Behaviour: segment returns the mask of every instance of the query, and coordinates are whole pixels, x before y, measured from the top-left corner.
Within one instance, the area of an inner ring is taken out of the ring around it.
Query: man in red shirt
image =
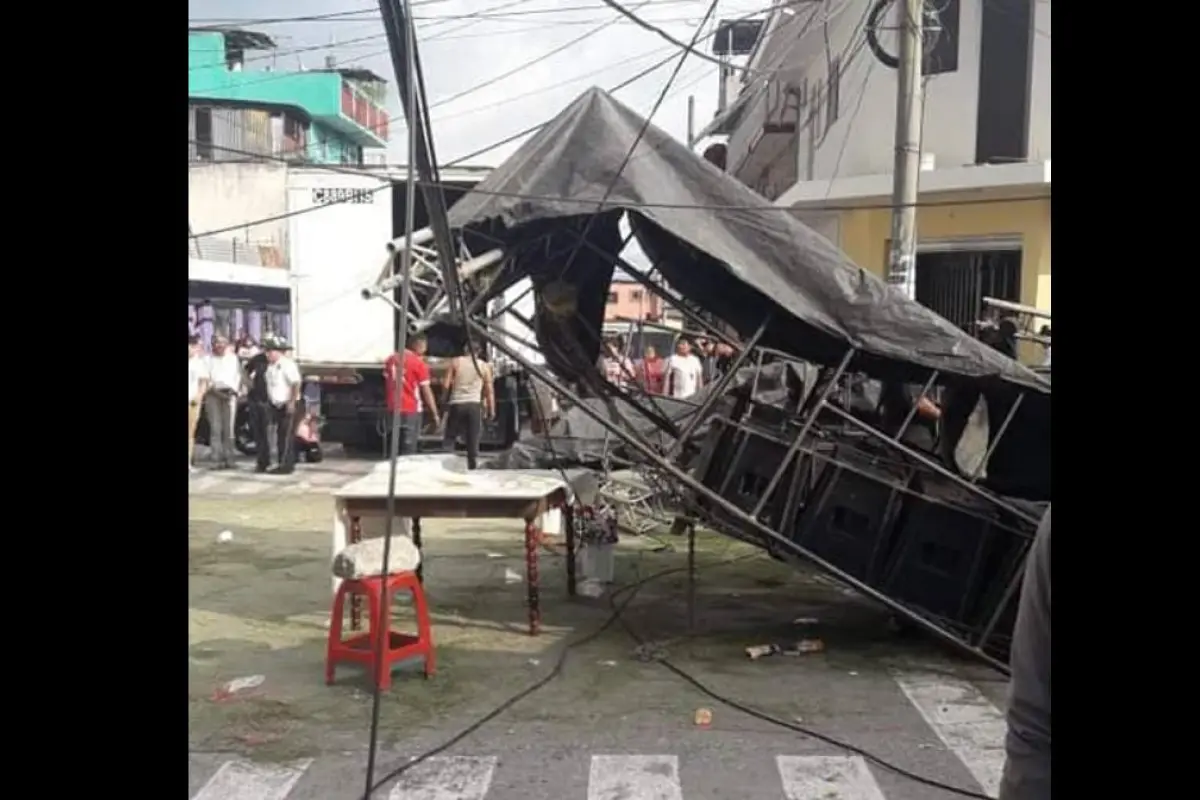
[[[654,346],[648,344],[644,351],[644,356],[639,371],[644,390],[650,394],[663,394],[665,378],[665,360],[659,356]]]
[[[408,337],[402,361],[400,354],[393,354],[386,359],[384,366],[388,411],[400,414],[400,430],[399,453],[404,455],[417,453],[424,409],[429,408],[435,428],[440,424],[436,401],[432,390],[429,369],[423,358],[427,348],[425,335],[417,334]],[[402,371],[403,379],[398,381],[398,375]]]

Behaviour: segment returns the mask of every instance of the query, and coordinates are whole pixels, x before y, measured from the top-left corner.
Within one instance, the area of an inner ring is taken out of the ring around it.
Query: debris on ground
[[[523,580],[522,576],[518,573],[510,568],[505,568],[504,577],[505,583],[512,584],[521,583]]]
[[[814,626],[819,624],[819,619],[815,617],[805,617],[801,616],[793,620],[792,624],[799,626]]]
[[[233,540],[233,535],[232,531],[228,530],[224,530],[219,533],[218,537],[218,542],[223,543],[229,542]]]
[[[614,660],[604,660],[597,663],[601,664],[600,665],[608,667],[616,667],[618,663]]]
[[[803,639],[796,642],[784,645],[776,644],[756,645],[747,647],[746,652],[750,660],[757,660],[765,656],[776,655],[799,656],[799,655],[824,652],[825,647],[824,642],[819,639]]]
[[[212,699],[218,703],[229,699],[236,695],[260,687],[265,681],[265,675],[255,675],[231,680],[216,688]]]
[[[486,557],[490,559],[496,559],[503,558],[505,554],[493,552],[486,553]]]
[[[712,724],[713,718],[713,713],[711,709],[705,708],[700,708],[695,711],[694,722],[697,727],[703,728],[707,728]]]

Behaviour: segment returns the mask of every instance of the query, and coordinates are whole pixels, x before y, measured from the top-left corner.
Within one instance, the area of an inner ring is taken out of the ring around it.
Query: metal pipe
[[[405,246],[400,255],[400,282],[401,294],[397,346],[400,356],[400,381],[403,382],[404,360],[408,328],[408,310],[411,288],[412,245],[415,221],[415,197],[416,185],[414,161],[419,123],[414,94],[416,33],[413,22],[405,16],[403,27],[404,43],[400,43],[399,21],[395,6],[386,0],[380,0],[380,8],[398,76],[402,73],[407,87],[408,156],[406,196]],[[392,535],[395,523],[397,466],[400,450],[400,437],[403,430],[400,411],[392,413],[392,439],[390,443],[388,482],[382,563],[385,582],[390,560]],[[373,787],[376,747],[381,705],[381,693],[377,687],[372,696],[371,730],[364,797],[370,800]],[[377,634],[374,675],[378,677],[384,667],[384,656],[390,635],[389,627],[383,624]],[[405,56],[402,63],[396,56],[402,52]]]
[[[931,373],[930,377],[922,388],[922,391],[916,402],[913,403],[902,423],[895,435],[896,440],[902,438],[908,427],[919,411],[920,400],[925,397],[932,387],[938,376],[939,372],[935,370]]]
[[[545,370],[517,353],[475,320],[468,320],[467,324],[508,358],[518,363],[532,375],[572,402],[581,412],[619,437],[644,458],[688,488],[707,497],[712,503],[779,545],[793,555],[815,564],[846,584],[891,609],[906,615],[912,615],[916,624],[941,639],[971,653],[1004,674],[1010,673],[1007,664],[971,645],[895,600],[776,532],[736,505],[705,486],[695,477],[665,459],[639,438],[628,433],[585,404],[579,396]]]
[[[457,272],[462,279],[468,279],[479,272],[495,264],[503,259],[503,251],[499,249],[493,249],[467,261],[458,266]],[[394,275],[381,281],[373,287],[363,288],[362,293],[363,299],[370,299],[377,295],[393,291],[406,279],[398,275]],[[411,251],[401,251],[403,257],[406,252],[411,264]]]
[[[789,448],[782,462],[763,493],[761,498],[752,512],[752,516],[757,519],[781,480],[783,475],[791,461],[797,454],[804,440],[814,424],[821,410],[826,404],[828,398],[837,386],[838,381],[848,366],[856,352],[853,348],[847,351],[839,365],[823,389],[820,397]]]
[[[982,301],[984,305],[1002,310],[1010,311],[1010,312],[1042,318],[1049,320],[1051,319],[1051,312],[1041,310],[1035,307],[1023,305],[1013,302],[990,297],[983,297]]]
[[[861,430],[892,445],[911,458],[986,500],[1035,525],[1041,521],[1003,499],[988,492],[966,479],[948,470],[940,464],[918,451],[891,437],[849,413],[835,406],[827,405],[825,407]]]
[[[411,253],[414,246],[422,246],[434,240],[434,234],[431,228],[427,227],[412,233],[411,237],[406,230],[405,235],[388,242],[385,247],[393,254],[407,250]],[[416,178],[405,178],[410,181]],[[406,187],[406,199],[407,197],[407,185]]]
[[[712,389],[709,395],[701,405],[675,441],[663,456],[668,459],[673,458],[682,448],[686,441],[700,424],[711,409],[724,394],[727,387],[732,381],[741,365],[753,350],[757,342],[765,332],[772,318],[773,314],[769,313],[760,327],[741,350],[726,372]]]
[[[1023,391],[1017,397],[988,447],[983,457],[971,475],[970,480],[973,483],[979,480],[984,471],[1001,439],[1012,422],[1026,395]]]

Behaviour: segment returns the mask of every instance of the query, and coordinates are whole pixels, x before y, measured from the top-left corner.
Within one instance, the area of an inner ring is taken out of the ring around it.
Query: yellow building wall
[[[1022,266],[1020,303],[1051,311],[1051,223],[1050,198],[1043,199],[930,206],[920,208],[917,215],[919,240],[940,240],[1006,236],[1019,237],[1022,243]],[[859,266],[883,277],[886,273],[891,225],[891,209],[864,209],[840,212],[840,246]],[[1019,349],[1019,359],[1027,364],[1041,361],[1041,348],[1023,341]]]
[[[1051,311],[1051,234],[1050,201],[1046,199],[930,206],[920,208],[917,215],[919,240],[930,240],[1007,236],[1021,237],[1022,245],[1021,303]],[[881,276],[886,274],[891,221],[890,209],[871,209],[841,211],[839,230],[840,246],[858,265]]]

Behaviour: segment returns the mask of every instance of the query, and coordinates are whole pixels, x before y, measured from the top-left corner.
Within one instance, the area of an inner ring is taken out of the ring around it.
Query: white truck
[[[404,168],[364,168],[361,174],[299,168],[288,171],[289,248],[291,269],[292,343],[307,384],[306,397],[319,406],[323,441],[341,442],[348,450],[384,453],[388,428],[382,365],[398,344],[399,316],[394,307],[382,299],[364,300],[363,288],[377,284],[387,262],[386,243],[404,235],[405,213]],[[497,419],[484,427],[483,445],[503,448],[515,440],[523,414],[518,411],[521,378],[499,369]],[[440,177],[450,205],[489,174],[486,168],[442,169]],[[435,378],[455,346],[431,335],[428,361]],[[420,191],[414,220],[418,230],[429,224]],[[439,434],[427,427],[423,438],[436,439]]]

